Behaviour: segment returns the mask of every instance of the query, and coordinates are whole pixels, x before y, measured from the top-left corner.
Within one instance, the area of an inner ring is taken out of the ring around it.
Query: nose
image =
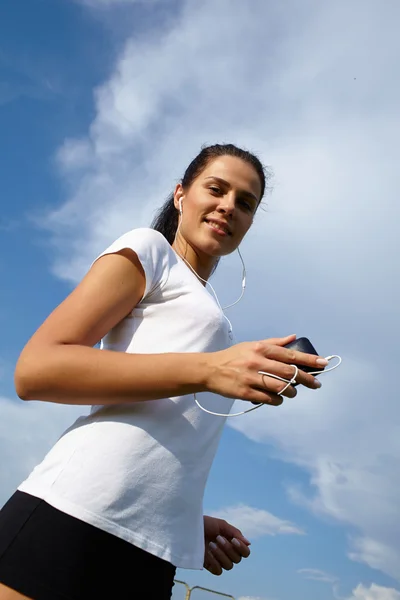
[[[232,216],[235,209],[235,201],[234,194],[231,194],[227,193],[229,194],[224,194],[220,199],[220,201],[216,209],[217,212],[226,216]]]

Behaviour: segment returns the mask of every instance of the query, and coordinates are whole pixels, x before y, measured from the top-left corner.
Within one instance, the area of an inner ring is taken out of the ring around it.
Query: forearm
[[[40,400],[58,403],[89,405],[107,405],[157,399],[204,391],[210,368],[209,363],[209,354],[201,353],[133,354],[111,351],[76,345],[63,345],[59,344],[32,352],[23,352],[17,364],[15,375],[15,385],[19,397],[25,400]]]

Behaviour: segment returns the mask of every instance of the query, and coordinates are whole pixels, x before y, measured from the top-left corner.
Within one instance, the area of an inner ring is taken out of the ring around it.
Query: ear
[[[183,196],[183,188],[181,183],[178,183],[175,188],[174,195],[174,204],[175,208],[179,211],[179,201]]]

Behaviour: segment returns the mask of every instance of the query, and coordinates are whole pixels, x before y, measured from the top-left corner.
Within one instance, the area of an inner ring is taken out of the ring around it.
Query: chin
[[[217,246],[219,247],[208,248],[203,250],[203,252],[211,257],[215,258],[219,258],[230,254],[237,248],[230,248],[224,247],[221,245]]]
[[[195,243],[197,250],[203,254],[214,258],[218,258],[230,254],[236,250],[237,245],[227,244],[227,238],[222,238],[220,242],[217,240],[203,239],[198,239],[198,243]]]

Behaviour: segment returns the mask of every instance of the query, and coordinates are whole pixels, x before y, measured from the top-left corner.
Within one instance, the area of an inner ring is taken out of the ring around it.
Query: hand
[[[204,567],[211,573],[218,576],[222,574],[223,570],[230,570],[244,558],[246,558],[250,555],[250,551],[248,547],[250,543],[243,535],[240,530],[231,525],[224,520],[204,515],[205,554],[204,561]]]
[[[256,342],[247,342],[238,344],[224,350],[210,354],[210,374],[207,381],[207,390],[227,397],[245,400],[255,403],[267,403],[277,406],[283,403],[282,395],[277,395],[286,387],[286,383],[271,377],[260,375],[259,371],[268,372],[288,380],[292,379],[294,372],[293,364],[312,366],[317,371],[329,363],[322,357],[285,348],[283,346],[296,339],[295,334],[282,338],[273,338]],[[312,389],[317,389],[322,385],[311,375],[299,369],[296,382]],[[290,398],[294,398],[298,391],[292,386],[288,386],[283,395]]]

